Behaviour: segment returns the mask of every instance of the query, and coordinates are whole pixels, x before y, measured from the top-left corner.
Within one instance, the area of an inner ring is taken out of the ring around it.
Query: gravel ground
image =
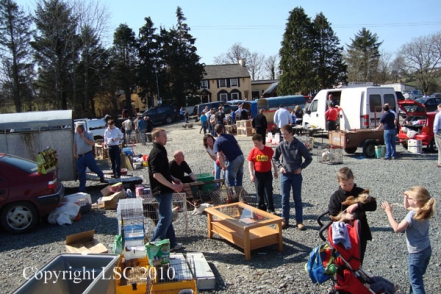
[[[293,227],[283,230],[284,249],[282,253],[278,252],[276,245],[252,251],[251,260],[245,261],[243,251],[216,236],[211,240],[206,238],[206,215],[188,216],[188,228],[186,236],[183,230],[177,230],[178,240],[184,243],[186,252],[203,252],[216,276],[216,290],[211,293],[326,293],[331,284],[313,285],[304,269],[309,254],[313,248],[323,243],[318,235],[319,228],[315,218],[327,208],[328,200],[332,192],[337,189],[336,173],[342,166],[349,166],[354,172],[358,186],[370,189],[372,195],[376,197],[378,202],[387,201],[397,204],[394,211],[397,220],[401,220],[406,214],[402,204],[402,192],[414,185],[424,185],[438,200],[440,194],[439,177],[440,170],[436,169],[436,154],[426,153],[419,155],[410,154],[398,145],[397,150],[401,156],[400,160],[388,161],[361,158],[360,153],[344,156],[344,163],[336,166],[318,163],[318,148],[312,151],[314,160],[308,168],[303,171],[303,190],[304,214],[307,231],[300,231]],[[0,230],[0,255],[2,262],[2,269],[0,273],[0,293],[10,293],[25,281],[23,274],[24,269],[28,267],[40,268],[57,255],[65,252],[65,237],[70,234],[92,229],[96,230],[96,238],[110,248],[117,231],[116,211],[108,211],[98,210],[83,214],[82,220],[68,226],[55,226],[44,223],[34,232],[26,235],[12,236]],[[373,234],[373,241],[368,243],[365,259],[364,269],[371,274],[384,277],[399,285],[404,290],[408,289],[407,262],[407,252],[404,234],[394,234],[380,206],[377,211],[368,213],[368,218]],[[199,128],[183,129],[180,124],[166,125],[169,141],[166,146],[171,160],[172,151],[183,150],[187,161],[195,173],[211,172],[212,163],[202,146],[202,137],[199,133]],[[441,250],[439,216],[431,220],[430,238],[432,243],[433,254],[425,279],[427,293],[441,293]],[[94,202],[99,196],[102,185],[90,181],[88,188]],[[237,137],[246,156],[252,147],[251,137]],[[255,192],[245,165],[244,187],[251,195]],[[274,187],[276,210],[280,213],[280,194],[279,181],[275,180]],[[134,147],[137,153],[147,154],[152,149],[151,145]],[[74,182],[65,182],[68,192],[73,193],[78,184]],[[316,147],[327,143],[327,138],[316,137]],[[147,168],[133,172],[148,179]],[[295,223],[293,214],[291,224]]]

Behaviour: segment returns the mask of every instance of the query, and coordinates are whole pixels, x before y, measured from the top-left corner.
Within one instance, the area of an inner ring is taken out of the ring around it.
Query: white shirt
[[[441,131],[441,113],[439,110],[436,115],[435,115],[433,127],[433,131],[435,135],[440,131]]]
[[[119,145],[119,142],[122,138],[123,140],[123,135],[119,128],[115,127],[113,129],[107,128],[104,133],[104,143],[108,145],[109,146]]]
[[[289,111],[287,109],[283,108],[279,108],[275,113],[274,118],[274,122],[278,127],[279,128],[283,127],[284,125],[291,124],[292,122],[291,115]]]

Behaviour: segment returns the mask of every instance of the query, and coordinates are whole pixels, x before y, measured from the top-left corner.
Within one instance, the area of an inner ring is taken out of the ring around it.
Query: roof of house
[[[250,75],[246,67],[244,67],[238,64],[225,64],[221,65],[206,65],[205,68],[205,73],[203,79],[207,79],[232,78],[250,78]]]
[[[264,84],[272,84],[279,81],[280,80],[253,80],[255,81],[251,81],[252,86],[253,85]]]

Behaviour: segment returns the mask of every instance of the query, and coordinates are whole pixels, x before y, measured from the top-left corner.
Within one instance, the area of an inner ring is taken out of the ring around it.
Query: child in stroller
[[[389,281],[381,277],[375,276],[371,277],[361,269],[361,260],[360,256],[361,252],[360,235],[361,222],[357,219],[350,222],[351,223],[331,222],[324,226],[321,219],[328,214],[328,211],[319,216],[317,220],[321,228],[319,235],[322,240],[326,241],[324,233],[327,229],[327,240],[332,250],[336,250],[337,254],[331,255],[336,268],[336,273],[331,278],[333,286],[329,293],[342,294],[350,293],[355,294],[397,294],[401,293],[395,285]],[[343,230],[346,237],[344,240],[338,238],[342,231]],[[336,233],[337,230],[341,232]]]

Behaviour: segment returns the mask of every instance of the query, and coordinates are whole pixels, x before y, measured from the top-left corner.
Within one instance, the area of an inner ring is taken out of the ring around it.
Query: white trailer
[[[38,152],[50,147],[57,151],[59,168],[58,173],[58,179],[64,181],[76,180],[76,167],[75,160],[73,156],[73,125],[72,110],[57,110],[53,111],[42,111],[6,114],[0,114],[0,153],[8,153],[35,161]]]

